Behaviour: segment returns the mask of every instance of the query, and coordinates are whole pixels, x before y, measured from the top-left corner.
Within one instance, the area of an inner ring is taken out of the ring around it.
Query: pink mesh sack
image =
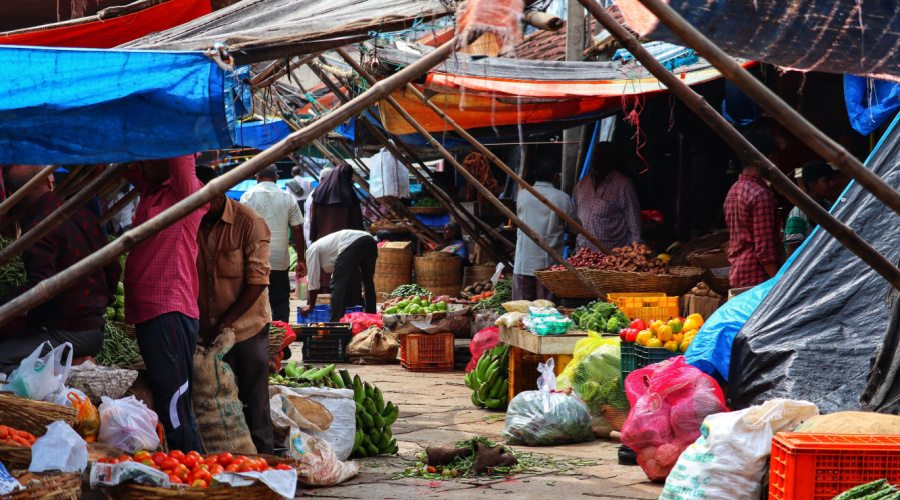
[[[709,415],[728,411],[725,405],[723,392],[714,379],[686,363],[682,355],[635,371],[628,375],[625,382],[626,393],[632,407],[621,433],[621,442],[637,453],[637,461],[651,481],[664,481],[675,464],[680,454],[699,437],[702,421]]]
[[[472,357],[466,368],[466,372],[469,373],[475,368],[484,351],[494,348],[499,344],[499,328],[495,326],[486,328],[476,333],[471,342],[469,347]]]

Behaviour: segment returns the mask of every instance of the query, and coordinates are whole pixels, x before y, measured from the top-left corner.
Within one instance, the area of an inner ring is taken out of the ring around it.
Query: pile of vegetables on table
[[[15,429],[6,425],[0,425],[0,445],[7,445],[31,448],[36,441],[36,437],[28,432]]]
[[[629,327],[629,319],[618,308],[615,304],[601,301],[595,301],[588,305],[580,307],[573,311],[570,317],[572,321],[576,323],[577,327],[583,330],[605,333],[609,333],[618,334],[620,330]]]
[[[606,255],[602,252],[593,250],[586,248],[581,248],[573,255],[566,259],[574,268],[599,268],[603,265]],[[550,271],[562,271],[566,270],[565,266],[557,264],[547,269]]]
[[[144,450],[136,452],[133,458],[126,455],[113,459],[99,458],[98,463],[114,464],[124,462],[137,462],[169,474],[169,482],[174,485],[183,484],[192,487],[208,487],[212,481],[213,476],[226,472],[262,472],[268,470],[293,470],[291,466],[284,464],[278,464],[273,468],[266,459],[261,457],[234,456],[230,453],[224,453],[216,455],[201,456],[197,451],[191,451],[187,453],[177,450],[173,450],[168,453],[158,452],[152,453]]]
[[[7,293],[25,284],[27,279],[24,265],[21,254],[0,268],[0,295]],[[16,240],[0,238],[0,250],[14,242]]]
[[[566,259],[574,268],[585,268],[626,272],[644,272],[654,274],[666,274],[668,270],[668,264],[655,256],[650,248],[645,245],[635,242],[630,246],[614,248],[611,255],[607,255],[600,252],[584,248],[579,250],[576,254]],[[547,269],[551,271],[562,271],[566,268],[561,265],[555,265]]]
[[[104,340],[100,352],[94,358],[97,364],[105,366],[129,366],[140,358],[140,354],[136,342],[126,335],[124,331],[113,323],[107,321],[104,325],[103,329],[104,333]]]
[[[396,304],[383,309],[384,314],[397,314],[420,315],[442,313],[446,313],[448,309],[448,305],[446,301],[436,301],[429,296],[425,297],[409,297],[402,300]]]
[[[900,498],[900,493],[895,486],[889,484],[886,479],[881,479],[852,488],[832,498],[832,500],[873,500],[877,499],[890,500]]]
[[[494,284],[489,280],[485,282],[477,282],[464,288],[463,292],[471,297],[469,299],[480,299],[489,297],[492,295]],[[481,296],[487,293],[491,295]]]
[[[395,298],[412,296],[425,295],[430,295],[431,293],[426,289],[416,284],[399,285],[390,295]]]
[[[480,407],[486,407],[490,409],[505,409],[508,403],[509,381],[509,345],[501,344],[491,349],[484,351],[478,361],[477,367],[465,376],[465,383],[473,392],[471,398],[474,405]]]
[[[502,307],[503,304],[512,300],[512,278],[504,278],[499,280],[492,288],[492,294],[488,297],[483,298],[476,303],[474,309],[491,310],[495,310],[498,314],[502,314],[506,311]]]

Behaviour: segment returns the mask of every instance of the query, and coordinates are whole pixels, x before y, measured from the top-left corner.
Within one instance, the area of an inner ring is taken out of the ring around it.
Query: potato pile
[[[473,295],[477,295],[487,291],[493,291],[493,283],[489,280],[482,283],[477,281],[475,284],[465,287],[464,292]]]
[[[606,257],[600,269],[624,272],[642,272],[660,275],[668,273],[668,268],[667,263],[653,256],[652,250],[645,245],[635,242],[629,247],[623,247],[612,249],[613,254]]]
[[[705,282],[699,282],[696,286],[692,288],[691,293],[696,296],[715,298],[721,298],[721,296],[709,288]]]

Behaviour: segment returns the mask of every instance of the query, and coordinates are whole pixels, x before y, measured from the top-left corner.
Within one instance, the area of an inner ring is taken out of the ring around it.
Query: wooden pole
[[[90,183],[34,227],[22,235],[19,239],[0,251],[0,266],[5,265],[29,247],[56,227],[80,208],[101,188],[110,180],[122,174],[127,168],[127,164],[116,164],[108,168],[94,179]]]
[[[514,171],[445,113],[437,106],[426,98],[415,86],[408,84],[406,89],[420,100],[430,109],[452,127],[456,133],[465,139],[516,182],[565,221],[569,225],[605,254],[612,254],[608,249],[579,223],[554,204],[523,179]]]
[[[431,146],[438,150],[441,154],[478,192],[492,203],[505,217],[509,219],[526,235],[561,265],[565,267],[582,284],[591,290],[599,299],[606,300],[606,294],[575,268],[558,252],[530,227],[496,198],[493,194],[459,163],[453,157],[444,147],[391,97],[387,96],[385,100],[403,116]],[[341,50],[337,52],[363,77],[371,84],[376,83],[374,78],[345,52]]]
[[[647,52],[635,38],[598,4],[592,0],[579,0],[601,24],[655,76],[669,89],[696,113],[747,161],[759,169],[765,179],[770,181],[774,187],[815,222],[874,269],[895,287],[900,288],[900,270],[866,242],[855,232],[830,214],[826,210],[804,193],[773,164],[757,150],[699,95],[691,89]]]
[[[98,268],[200,208],[215,197],[223,195],[227,190],[334,128],[348,119],[362,112],[373,104],[440,63],[453,53],[459,40],[456,36],[415,63],[380,82],[365,93],[304,129],[292,134],[243,164],[215,179],[201,189],[177,203],[149,221],[127,232],[113,242],[56,275],[41,282],[24,294],[0,307],[0,325],[5,322],[48,300],[77,282]]]
[[[386,149],[404,165],[419,181],[427,189],[441,201],[455,217],[462,230],[467,233],[490,254],[506,264],[511,264],[510,259],[497,250],[470,225],[456,210],[457,209],[476,222],[481,222],[462,208],[456,201],[442,190],[428,181],[422,173],[417,170],[400,150],[386,137],[382,131],[363,117],[361,120]],[[309,67],[331,91],[341,100],[345,102],[351,99],[323,74],[319,74],[317,67],[311,66]],[[509,244],[500,234],[496,233],[497,237]],[[399,144],[406,145],[398,140]],[[408,148],[406,153],[410,154]]]
[[[532,10],[527,10],[525,13],[525,22],[541,30],[552,32],[557,32],[565,25],[564,21],[558,17],[544,12]]]
[[[269,66],[258,74],[252,80],[252,87],[257,88],[266,87],[286,74],[294,69],[303,65],[316,58],[321,53],[314,53],[314,54],[303,56],[296,62],[288,64],[286,69],[283,60],[276,62]]]
[[[53,174],[56,169],[56,166],[47,166],[31,179],[23,186],[0,204],[0,215],[2,215],[9,211],[13,206],[42,183]]]
[[[560,179],[560,189],[570,195],[574,193],[574,189],[581,167],[578,161],[578,153],[580,146],[580,140],[584,125],[563,130],[562,165]],[[565,61],[582,61],[585,42],[585,18],[583,10],[577,0],[567,0],[567,11]]]
[[[110,221],[113,217],[137,198],[140,193],[138,189],[131,189],[125,196],[114,203],[102,216],[99,221],[100,225],[103,225]]]
[[[868,169],[840,145],[819,130],[788,105],[734,60],[688,23],[676,12],[659,0],[640,0],[643,5],[674,33],[706,59],[739,88],[779,121],[793,134],[800,139],[824,159],[850,176],[895,212],[900,213],[900,193]]]

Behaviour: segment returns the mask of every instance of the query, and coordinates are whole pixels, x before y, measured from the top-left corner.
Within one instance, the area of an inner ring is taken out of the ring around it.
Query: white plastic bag
[[[10,375],[8,380],[9,386],[7,390],[11,389],[15,395],[41,401],[53,402],[61,394],[66,394],[64,385],[68,377],[72,361],[72,344],[67,342],[53,348],[49,341],[43,343],[21,362],[19,366]],[[47,355],[42,356],[41,354],[45,346],[52,349]],[[63,361],[63,353],[68,347],[68,356]]]
[[[374,198],[378,198],[388,196],[394,196],[402,198],[409,197],[409,177],[408,172],[389,151],[383,148],[380,151],[371,157],[369,166],[370,170],[370,192]]]
[[[353,391],[349,389],[316,388],[312,387],[302,388],[292,388],[281,386],[270,386],[270,396],[273,395],[273,388],[277,387],[276,391],[286,391],[286,393],[304,397],[322,404],[332,415],[333,419],[331,426],[325,431],[303,430],[308,434],[313,437],[322,439],[330,445],[339,460],[346,460],[352,452],[354,446],[356,427],[356,404],[353,399]]]
[[[358,474],[358,464],[352,461],[346,462],[339,460],[332,448],[324,440],[311,436],[294,426],[287,441],[287,456],[298,459],[305,466],[299,470],[298,479],[301,483],[312,486],[332,486],[348,480]]]
[[[805,421],[818,414],[818,409],[814,403],[784,399],[773,399],[761,405],[734,412],[713,414],[706,417],[701,427],[701,436],[680,455],[674,467],[667,478],[660,500],[691,500],[699,498],[729,500],[741,498],[759,498],[762,478],[766,471],[772,446],[772,437],[778,432],[791,431]]]
[[[152,450],[157,448],[160,442],[156,430],[158,419],[157,414],[133,396],[126,398],[114,400],[104,396],[98,409],[101,421],[101,428],[98,439],[100,443],[121,448],[132,453],[142,450]]]
[[[87,443],[79,434],[63,421],[56,421],[47,426],[48,432],[36,441],[32,447],[32,460],[29,468],[29,472],[40,472],[56,470],[64,472],[80,472],[87,467],[88,458]]]

